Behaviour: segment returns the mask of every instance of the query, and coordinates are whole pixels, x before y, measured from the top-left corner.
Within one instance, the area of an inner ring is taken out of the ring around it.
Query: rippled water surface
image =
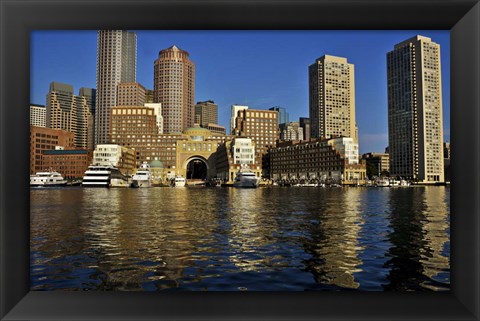
[[[89,189],[81,188],[31,189],[31,290],[111,290],[142,291],[173,290],[248,291],[359,290],[450,290],[449,187],[367,188],[273,188],[241,189],[212,188]]]

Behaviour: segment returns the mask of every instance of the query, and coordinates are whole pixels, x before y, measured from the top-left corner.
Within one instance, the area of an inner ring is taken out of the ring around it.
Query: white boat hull
[[[147,188],[152,187],[152,182],[149,180],[145,180],[133,179],[132,186],[134,187],[143,188]]]
[[[240,179],[235,181],[233,185],[234,187],[243,188],[257,188],[259,185],[260,180],[256,177],[241,177]]]
[[[63,186],[67,184],[67,180],[64,180],[62,176],[57,172],[38,172],[34,175],[30,176],[30,186],[33,187],[46,187]]]

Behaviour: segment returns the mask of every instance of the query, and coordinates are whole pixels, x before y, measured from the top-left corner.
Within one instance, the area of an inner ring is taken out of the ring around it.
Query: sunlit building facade
[[[261,164],[262,155],[266,154],[267,150],[272,147],[274,147],[278,138],[278,111],[245,109],[242,109],[237,112],[236,123],[234,131],[235,136],[251,138],[255,146],[256,161]]]
[[[46,127],[54,129],[59,129],[73,132],[75,136],[75,146],[80,148],[93,149],[94,117],[91,112],[91,96],[76,96],[73,92],[73,86],[66,84],[55,82],[51,82],[46,101]],[[83,87],[81,93],[86,91]]]
[[[30,104],[30,125],[33,126],[42,127],[46,127],[46,107],[43,105]]]
[[[440,56],[440,45],[434,42],[429,38],[418,35],[396,45],[392,51],[387,54],[388,108],[388,119],[390,166],[390,174],[426,183],[444,182],[443,131],[441,67]]]
[[[279,126],[279,138],[281,141],[294,140],[299,141],[304,140],[303,132],[303,128],[299,126],[299,122],[289,122],[287,123],[281,123]]]
[[[218,105],[214,103],[215,102],[211,100],[202,102],[198,102],[195,106],[195,123],[200,125],[200,126],[205,128],[207,124],[211,123],[212,124],[218,124]]]
[[[163,129],[164,133],[181,133],[185,128],[193,127],[195,118],[194,112],[195,74],[195,65],[189,58],[189,52],[180,49],[176,46],[173,46],[160,51],[158,59],[154,63],[154,102],[162,104],[162,113],[164,120],[164,124]]]
[[[346,58],[324,55],[316,60],[313,64],[309,66],[309,111],[311,138],[326,138],[342,136],[353,138],[355,142],[358,142],[358,132],[356,124],[355,111],[355,96],[354,65],[348,62]]]
[[[97,48],[96,95],[95,126],[95,144],[100,144],[109,143],[110,139],[109,135],[110,129],[110,109],[117,105],[117,87],[119,83],[128,83],[136,81],[136,58],[137,38],[135,33],[122,30],[99,30],[97,37]]]
[[[116,106],[143,106],[146,101],[146,91],[144,87],[140,83],[132,82],[126,83],[119,83],[117,87],[117,102]]]
[[[60,146],[64,149],[74,149],[75,138],[74,133],[63,130],[46,128],[35,126],[30,126],[30,174],[34,174],[39,171],[43,171],[42,160],[42,155],[44,151],[53,150]]]
[[[341,143],[332,139],[317,139],[303,142],[293,141],[279,142],[275,148],[269,149],[271,178],[276,181],[291,182],[314,182],[353,184],[360,184],[364,183],[366,176],[366,168],[365,163],[354,162],[350,163],[348,158],[343,151],[349,148],[345,146],[341,147]]]

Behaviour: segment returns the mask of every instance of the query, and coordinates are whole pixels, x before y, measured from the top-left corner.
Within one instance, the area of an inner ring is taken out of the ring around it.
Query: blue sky
[[[149,89],[153,89],[153,63],[158,57],[158,52],[174,44],[188,52],[196,67],[195,100],[200,101],[212,99],[218,104],[219,123],[229,129],[230,105],[235,104],[247,105],[256,109],[267,109],[274,106],[286,107],[291,121],[298,121],[298,117],[308,117],[308,66],[324,54],[346,57],[355,67],[356,115],[359,132],[360,153],[373,152],[383,152],[388,143],[386,57],[386,53],[392,50],[394,45],[417,34],[429,37],[441,45],[443,97],[444,139],[450,142],[450,31],[430,30],[416,31],[137,31],[137,81]],[[54,81],[71,84],[77,94],[80,87],[95,88],[96,66],[96,31],[34,31],[31,35],[31,103],[44,105],[50,82]]]

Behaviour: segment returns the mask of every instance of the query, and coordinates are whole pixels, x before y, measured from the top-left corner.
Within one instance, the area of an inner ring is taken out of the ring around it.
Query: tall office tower
[[[299,124],[301,128],[302,126],[304,140],[310,140],[310,119],[305,117],[300,117],[299,120]]]
[[[236,126],[236,119],[238,115],[238,111],[248,109],[248,106],[236,105],[232,105],[231,108],[230,130],[230,134],[233,135],[234,135],[235,130]]]
[[[189,127],[193,127],[194,121],[194,110],[195,64],[189,60],[189,53],[175,46],[159,51],[159,57],[154,63],[154,102],[162,104],[162,111],[164,119],[164,133],[178,133]]]
[[[309,110],[311,134],[311,138],[318,138],[322,137],[329,138],[333,136],[341,136],[353,138],[355,142],[358,142],[358,133],[356,125],[355,110],[354,65],[347,62],[346,58],[324,55],[316,60],[313,64],[309,66]]]
[[[95,144],[102,144],[109,143],[110,119],[110,109],[117,104],[117,86],[119,83],[136,82],[136,33],[120,30],[99,30],[97,38],[97,49],[96,94],[95,131]]]
[[[387,53],[388,107],[390,170],[392,175],[413,179],[425,183],[444,182],[442,98],[440,51],[440,46],[429,38],[417,35],[394,46],[394,50]]]
[[[90,111],[91,106],[88,105],[87,100],[90,97],[76,96],[73,93],[73,86],[56,82],[50,83],[50,89],[47,95],[46,108],[46,127],[54,129],[60,129],[74,133],[75,137],[75,146],[83,148],[93,148],[92,144],[93,126],[93,116]]]
[[[116,106],[143,106],[146,101],[146,91],[144,87],[140,83],[132,82],[126,83],[119,83],[117,87],[117,102]]]
[[[43,105],[30,104],[30,125],[33,126],[42,127],[46,127],[46,107]]]
[[[270,110],[279,112],[278,113],[278,125],[283,124],[285,124],[289,122],[289,115],[285,108],[277,106],[275,106],[268,109]]]
[[[218,124],[218,105],[214,103],[215,102],[211,100],[202,102],[198,102],[195,106],[195,123],[199,124],[201,127],[205,127],[208,124]]]

